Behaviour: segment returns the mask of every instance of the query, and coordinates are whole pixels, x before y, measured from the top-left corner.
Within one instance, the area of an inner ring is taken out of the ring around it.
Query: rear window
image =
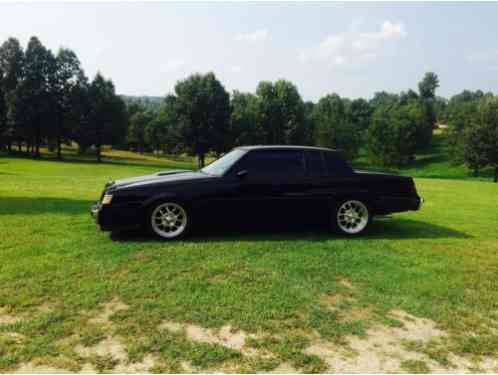
[[[325,162],[327,170],[329,176],[343,176],[352,175],[353,171],[350,165],[345,161],[337,154],[333,152],[324,152]]]

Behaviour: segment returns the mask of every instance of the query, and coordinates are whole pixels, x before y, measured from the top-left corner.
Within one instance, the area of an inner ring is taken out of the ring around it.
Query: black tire
[[[333,229],[337,232],[349,236],[355,236],[364,233],[367,229],[372,219],[372,214],[367,203],[361,199],[350,198],[352,199],[343,199],[336,205],[333,211],[332,224]]]
[[[156,237],[161,239],[168,240],[180,239],[186,236],[190,230],[192,220],[188,209],[183,203],[176,201],[170,200],[153,203],[148,209],[145,216],[145,225],[149,232]]]

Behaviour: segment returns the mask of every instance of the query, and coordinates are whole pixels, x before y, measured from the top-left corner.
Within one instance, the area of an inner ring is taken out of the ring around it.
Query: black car
[[[199,171],[178,170],[161,172],[155,174],[110,182],[106,185],[99,202],[92,207],[91,212],[102,230],[107,231],[143,226],[161,238],[172,239],[185,235],[192,227],[210,225],[220,226],[237,222],[243,225],[278,223],[285,225],[296,223],[327,223],[344,234],[355,235],[364,231],[374,216],[419,209],[423,200],[417,194],[413,179],[409,177],[353,170],[340,156],[338,152],[325,148],[297,146],[247,146],[236,148]]]

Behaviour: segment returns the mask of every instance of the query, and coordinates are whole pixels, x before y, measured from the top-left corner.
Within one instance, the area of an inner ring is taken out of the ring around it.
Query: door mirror
[[[236,176],[239,178],[244,178],[248,173],[248,171],[246,170],[240,170],[240,171],[236,173]]]

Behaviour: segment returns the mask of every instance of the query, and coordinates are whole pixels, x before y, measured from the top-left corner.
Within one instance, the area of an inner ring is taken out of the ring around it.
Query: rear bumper
[[[403,197],[381,196],[375,201],[374,206],[375,213],[378,214],[383,215],[391,213],[409,211],[415,211],[420,210],[424,202],[424,199],[418,196],[408,197]]]

